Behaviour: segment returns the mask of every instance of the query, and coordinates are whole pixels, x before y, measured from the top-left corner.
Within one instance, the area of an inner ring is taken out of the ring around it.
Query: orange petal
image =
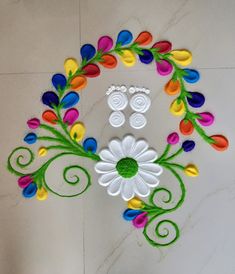
[[[165,92],[169,95],[175,95],[179,93],[180,91],[180,82],[178,80],[174,80],[172,79],[168,81],[164,88]]]
[[[135,40],[134,42],[139,44],[140,45],[147,45],[151,43],[152,41],[152,34],[146,31],[142,31],[144,32],[141,32]]]
[[[51,124],[55,125],[58,120],[58,118],[56,114],[51,110],[47,110],[43,112],[42,115],[42,119],[47,122]]]
[[[87,84],[87,80],[86,77],[85,77],[81,75],[80,76],[76,76],[73,78],[72,79],[70,83],[72,89],[75,90],[80,90],[85,88]]]
[[[117,60],[115,56],[108,54],[102,56],[102,61],[100,62],[99,63],[105,67],[111,69],[111,68],[115,68],[117,64]]]
[[[184,135],[191,135],[193,133],[194,127],[191,121],[189,120],[185,119],[181,121],[179,126],[180,130],[180,132]]]
[[[223,151],[227,149],[229,145],[229,141],[228,140],[225,136],[221,135],[214,135],[209,137],[211,138],[216,142],[211,144],[211,145],[215,150],[219,151]]]

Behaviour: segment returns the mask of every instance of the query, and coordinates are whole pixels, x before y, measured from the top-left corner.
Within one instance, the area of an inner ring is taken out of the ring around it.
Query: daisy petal
[[[114,179],[108,187],[107,191],[109,195],[114,196],[118,196],[116,195],[120,194],[122,186],[123,179],[120,177],[116,177],[118,178]]]
[[[98,180],[99,184],[103,186],[108,186],[114,179],[118,177],[118,173],[115,171],[113,172],[107,173],[100,176]]]
[[[135,158],[136,157],[140,154],[146,151],[148,148],[149,147],[146,141],[144,140],[138,140],[133,148],[131,152],[131,156]]]
[[[140,163],[139,166],[141,170],[152,173],[157,176],[158,176],[163,172],[163,168],[159,165],[154,163]]]
[[[158,156],[155,150],[151,149],[148,150],[140,154],[136,157],[134,158],[139,162],[152,162],[157,159],[157,155]]]
[[[132,149],[135,144],[135,138],[131,135],[127,135],[127,137],[126,135],[122,141],[122,145],[123,151],[125,155],[126,156],[130,156],[130,153]]]
[[[128,201],[134,197],[134,181],[131,179],[124,181],[121,193],[122,197],[125,201]]]
[[[115,164],[106,162],[99,161],[101,162],[98,162],[95,166],[95,171],[98,173],[107,173],[113,171],[114,171],[115,167]]]
[[[110,162],[112,163],[116,163],[118,161],[117,157],[116,157],[107,149],[103,149],[99,154],[100,158],[104,161]]]
[[[140,176],[136,176],[135,178],[134,189],[135,192],[138,196],[143,197],[147,197],[150,193],[150,189],[149,187]]]
[[[118,160],[124,157],[124,154],[122,150],[121,141],[117,139],[113,139],[109,144],[109,148],[110,150],[117,159],[118,157]]]
[[[155,176],[152,174],[148,172],[139,170],[139,175],[145,182],[149,187],[156,187],[159,183],[159,179]]]

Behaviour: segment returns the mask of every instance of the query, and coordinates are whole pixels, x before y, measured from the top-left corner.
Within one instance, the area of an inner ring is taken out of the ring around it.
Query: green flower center
[[[127,157],[122,159],[117,162],[116,168],[120,176],[122,176],[124,178],[130,178],[136,175],[138,171],[138,165],[137,161],[131,158],[130,158]]]

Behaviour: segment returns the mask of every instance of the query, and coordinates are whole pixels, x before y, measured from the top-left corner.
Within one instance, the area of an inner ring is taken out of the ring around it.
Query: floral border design
[[[49,192],[62,197],[75,197],[85,192],[91,184],[91,176],[85,168],[79,165],[73,165],[64,168],[63,177],[66,183],[74,190],[78,187],[75,193],[71,194],[58,192],[48,185],[46,178],[46,171],[56,159],[68,155],[87,158],[95,162],[100,161],[100,157],[97,153],[97,141],[92,137],[85,138],[86,132],[85,126],[82,122],[78,121],[79,113],[75,106],[80,100],[78,92],[85,88],[87,84],[87,79],[99,76],[101,72],[99,65],[109,69],[115,68],[118,62],[115,55],[119,56],[121,62],[127,67],[134,66],[138,57],[141,63],[148,65],[155,62],[157,72],[162,76],[172,75],[164,87],[166,94],[175,96],[169,110],[173,115],[181,117],[179,129],[182,135],[189,136],[195,131],[210,145],[219,152],[227,149],[229,144],[227,138],[219,134],[208,136],[203,127],[213,124],[214,115],[208,112],[197,113],[192,110],[201,107],[205,102],[205,98],[202,93],[189,91],[185,84],[195,84],[200,78],[198,71],[190,68],[181,68],[189,65],[193,59],[190,51],[184,49],[172,50],[172,44],[168,41],[159,41],[148,47],[152,42],[153,38],[150,32],[142,31],[134,41],[132,33],[127,30],[122,30],[118,35],[115,45],[112,38],[108,36],[102,36],[98,41],[97,49],[91,44],[84,44],[80,49],[81,59],[80,66],[75,58],[67,58],[64,64],[66,76],[60,73],[53,75],[52,81],[55,91],[46,91],[42,97],[42,103],[48,107],[42,114],[42,119],[32,118],[27,122],[28,126],[32,131],[25,136],[24,141],[30,145],[40,141],[49,143],[50,145],[40,147],[38,151],[38,157],[45,157],[51,150],[59,152],[43,163],[41,167],[32,172],[28,172],[28,168],[33,162],[35,158],[34,153],[27,147],[20,146],[13,150],[8,159],[8,170],[19,177],[18,184],[25,198],[31,198],[35,196],[39,200],[46,200]],[[172,220],[164,219],[159,221],[159,217],[176,210],[183,204],[186,193],[184,183],[178,171],[183,171],[186,175],[194,177],[198,175],[198,168],[192,164],[184,166],[172,161],[181,153],[190,151],[195,147],[195,142],[191,140],[185,140],[177,151],[169,155],[172,146],[179,142],[179,134],[175,132],[168,136],[166,148],[160,157],[155,163],[160,165],[171,173],[178,181],[181,191],[181,195],[177,203],[172,208],[173,194],[169,189],[162,187],[155,188],[151,194],[148,203],[136,197],[128,202],[128,208],[122,215],[127,220],[132,221],[136,228],[143,228],[143,234],[150,244],[157,247],[171,244],[179,238],[180,231],[178,227]],[[156,225],[152,236],[147,232],[154,221],[158,221]],[[78,172],[84,175],[87,181],[82,185]],[[161,206],[155,200],[161,193],[165,195],[161,200]],[[41,129],[46,134],[41,136]]]

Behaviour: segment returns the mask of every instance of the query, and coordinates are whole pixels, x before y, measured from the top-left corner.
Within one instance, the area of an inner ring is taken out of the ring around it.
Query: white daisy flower
[[[114,196],[121,194],[122,198],[126,201],[130,200],[136,195],[144,198],[150,194],[150,188],[156,187],[159,183],[158,177],[163,171],[162,167],[154,162],[157,158],[157,154],[155,150],[149,148],[149,146],[145,140],[136,140],[132,135],[128,135],[122,139],[124,140],[115,139],[111,140],[107,148],[100,151],[99,155],[101,159],[95,166],[95,171],[101,175],[98,180],[100,185],[107,187],[108,194]]]

